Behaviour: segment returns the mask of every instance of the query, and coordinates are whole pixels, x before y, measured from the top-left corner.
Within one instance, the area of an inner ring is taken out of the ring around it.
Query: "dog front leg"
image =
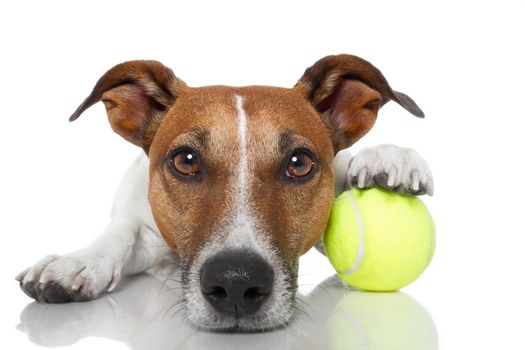
[[[118,283],[123,275],[129,275],[142,272],[154,266],[165,258],[171,251],[157,231],[147,199],[148,160],[143,154],[132,165],[124,177],[116,196],[112,214],[112,219],[102,235],[88,247],[66,255],[48,255],[33,266],[20,273],[16,278],[25,293],[38,301],[55,303],[73,301],[84,301],[93,299],[106,290],[111,291]]]

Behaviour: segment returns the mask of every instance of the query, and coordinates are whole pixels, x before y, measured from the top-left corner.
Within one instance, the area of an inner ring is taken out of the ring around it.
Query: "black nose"
[[[200,281],[202,293],[208,302],[218,311],[237,318],[255,313],[270,295],[273,285],[274,273],[272,268],[265,260],[255,253],[235,250],[221,253],[207,260],[200,269]]]

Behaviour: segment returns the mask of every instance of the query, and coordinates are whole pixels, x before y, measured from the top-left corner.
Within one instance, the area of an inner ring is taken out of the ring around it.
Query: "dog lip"
[[[237,319],[235,324],[231,326],[205,327],[197,324],[197,328],[207,332],[228,334],[233,333],[240,333],[249,334],[270,332],[281,329],[287,327],[287,323],[282,323],[270,326],[254,327],[245,326],[241,324],[240,325]]]

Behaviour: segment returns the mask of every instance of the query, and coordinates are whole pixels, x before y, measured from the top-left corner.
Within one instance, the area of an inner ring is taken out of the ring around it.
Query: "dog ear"
[[[70,121],[74,121],[88,108],[100,100],[104,103],[111,126],[114,131],[130,142],[141,147],[147,152],[159,125],[163,118],[165,113],[174,102],[178,95],[187,87],[185,83],[176,77],[172,71],[157,61],[136,60],[122,63],[112,68],[99,79],[91,93],[70,117]]]
[[[319,112],[331,131],[335,150],[336,151],[346,148],[355,143],[371,129],[375,122],[379,108],[392,99],[418,118],[424,118],[424,113],[409,96],[391,89],[387,81],[380,71],[367,61],[356,56],[348,55],[338,55],[336,56],[328,56],[318,61],[311,67],[307,69],[295,87],[315,108]]]

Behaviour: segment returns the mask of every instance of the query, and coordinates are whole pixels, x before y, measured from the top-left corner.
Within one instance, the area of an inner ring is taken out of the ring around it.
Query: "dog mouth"
[[[297,264],[289,266],[278,261],[274,256],[264,257],[254,251],[236,250],[224,250],[212,255],[203,254],[193,262],[182,264],[182,276],[183,303],[188,320],[199,329],[214,332],[239,332],[248,333],[269,331],[285,327],[290,321],[293,314],[297,285]]]

